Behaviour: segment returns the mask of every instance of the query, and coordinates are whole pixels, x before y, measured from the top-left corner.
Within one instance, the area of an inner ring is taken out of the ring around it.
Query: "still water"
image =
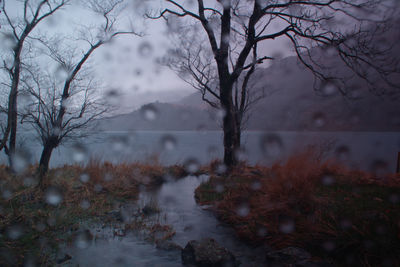
[[[221,224],[211,212],[197,205],[194,198],[194,191],[200,183],[205,181],[209,178],[204,175],[199,177],[191,176],[175,181],[169,181],[163,184],[159,189],[149,192],[144,191],[140,193],[139,200],[140,206],[147,202],[156,200],[161,211],[161,216],[166,224],[171,225],[176,232],[171,241],[183,247],[191,240],[199,240],[206,237],[215,239],[221,245],[231,251],[242,264],[241,266],[262,266],[262,262],[264,258],[265,248],[258,248],[250,247],[239,241],[236,237],[233,229]],[[71,265],[78,264],[81,266],[150,266],[182,266],[181,259],[181,254],[179,250],[168,251],[157,249],[155,245],[145,241],[137,235],[130,233],[126,236],[122,238],[117,238],[110,234],[105,230],[91,228],[92,235],[97,235],[102,232],[100,240],[93,241],[84,249],[71,246],[66,248],[66,252],[72,257]],[[127,214],[132,213],[128,211]]]
[[[83,164],[92,159],[103,161],[109,161],[114,163],[138,161],[144,162],[157,158],[163,164],[167,165],[184,162],[190,159],[202,163],[207,163],[213,159],[222,158],[223,154],[222,139],[223,135],[221,131],[137,131],[135,132],[106,132],[96,133],[87,137],[68,142],[55,150],[50,163],[51,167],[76,163]],[[326,157],[335,158],[353,168],[359,168],[370,171],[378,166],[388,172],[392,172],[396,169],[397,154],[400,150],[400,133],[392,132],[267,132],[249,131],[243,133],[242,138],[243,149],[238,152],[238,156],[252,164],[259,163],[269,165],[279,160],[284,160],[292,154],[303,150],[308,146],[312,145],[316,146],[317,150],[324,151]],[[29,159],[30,163],[38,162],[41,150],[40,142],[26,138],[20,138],[25,141],[19,145],[24,151],[30,154]],[[3,152],[0,156],[1,162],[7,162]]]

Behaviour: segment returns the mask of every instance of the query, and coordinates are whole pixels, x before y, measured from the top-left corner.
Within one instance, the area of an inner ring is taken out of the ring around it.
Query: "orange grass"
[[[285,164],[276,164],[269,168],[261,166],[250,167],[246,166],[235,169],[228,177],[212,176],[209,182],[202,185],[195,191],[197,200],[205,204],[214,204],[214,208],[219,218],[233,226],[239,237],[253,244],[261,244],[266,243],[278,249],[290,246],[303,247],[322,257],[330,257],[346,266],[348,253],[355,257],[348,261],[367,265],[379,262],[379,254],[386,255],[391,260],[400,262],[400,212],[399,203],[390,203],[389,198],[395,196],[400,197],[400,175],[389,175],[381,179],[362,171],[351,171],[333,161],[321,161],[313,149],[309,149],[304,152],[290,157]],[[372,213],[381,219],[366,223],[368,213]],[[376,242],[372,249],[365,249],[365,242]],[[376,234],[376,227],[382,227],[387,235]],[[348,228],[344,227],[346,220],[352,223]],[[387,242],[380,239],[391,240]]]

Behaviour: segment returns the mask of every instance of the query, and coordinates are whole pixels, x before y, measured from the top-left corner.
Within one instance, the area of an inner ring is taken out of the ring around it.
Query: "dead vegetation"
[[[215,175],[208,182],[201,185],[196,191],[196,197],[199,202],[205,204],[212,204],[218,217],[234,227],[239,237],[254,245],[267,244],[277,249],[292,246],[304,248],[319,258],[328,259],[339,265],[356,266],[376,266],[383,262],[390,267],[400,263],[400,176],[392,174],[379,177],[360,171],[351,171],[333,161],[321,161],[313,148],[302,153],[292,156],[285,164],[276,164],[269,168],[258,166],[253,167],[243,166],[235,170],[227,177]]]
[[[85,166],[68,165],[50,170],[41,186],[37,186],[37,182],[34,177],[36,166],[31,166],[23,173],[16,175],[11,175],[5,166],[0,166],[0,188],[1,192],[0,207],[0,265],[4,266],[13,265],[21,265],[34,255],[34,261],[39,264],[51,265],[52,260],[50,255],[54,254],[60,244],[67,244],[72,242],[72,233],[81,227],[82,222],[93,221],[104,221],[108,213],[116,209],[123,203],[136,200],[140,190],[158,186],[166,179],[175,179],[187,175],[183,167],[177,166],[164,167],[159,164],[146,164],[142,163],[122,164],[117,165],[93,160]],[[159,223],[152,223],[150,233],[154,233],[166,226]],[[165,235],[173,235],[173,229],[164,229]]]

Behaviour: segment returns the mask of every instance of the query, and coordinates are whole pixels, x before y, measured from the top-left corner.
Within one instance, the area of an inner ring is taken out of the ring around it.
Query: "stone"
[[[234,255],[225,248],[219,245],[215,240],[210,238],[207,238],[200,241],[193,240],[189,241],[185,247],[182,251],[181,255],[183,264],[187,266],[191,266],[204,267],[202,266],[219,267],[238,266],[237,262]]]

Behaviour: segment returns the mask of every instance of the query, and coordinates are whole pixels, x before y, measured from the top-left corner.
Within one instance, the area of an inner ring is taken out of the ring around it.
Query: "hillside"
[[[399,99],[384,97],[379,97],[361,88],[363,81],[358,80],[352,81],[352,98],[345,97],[332,87],[317,93],[313,86],[314,79],[311,73],[298,63],[296,57],[289,57],[276,62],[268,68],[261,68],[254,75],[253,90],[264,90],[265,97],[256,104],[251,111],[246,130],[282,130],[305,131],[400,131],[400,110]],[[214,130],[219,129],[216,116],[202,100],[200,93],[196,92],[174,103],[153,103],[128,114],[120,115],[106,119],[100,123],[100,130],[119,130],[123,131],[142,130]],[[150,118],[146,117],[146,113],[150,114]]]
[[[123,131],[146,130],[214,130],[218,129],[217,123],[211,119],[209,113],[203,110],[179,104],[163,103],[156,102],[150,104],[144,105],[139,109],[130,113],[116,116],[105,119],[99,122],[98,129],[101,131]]]

